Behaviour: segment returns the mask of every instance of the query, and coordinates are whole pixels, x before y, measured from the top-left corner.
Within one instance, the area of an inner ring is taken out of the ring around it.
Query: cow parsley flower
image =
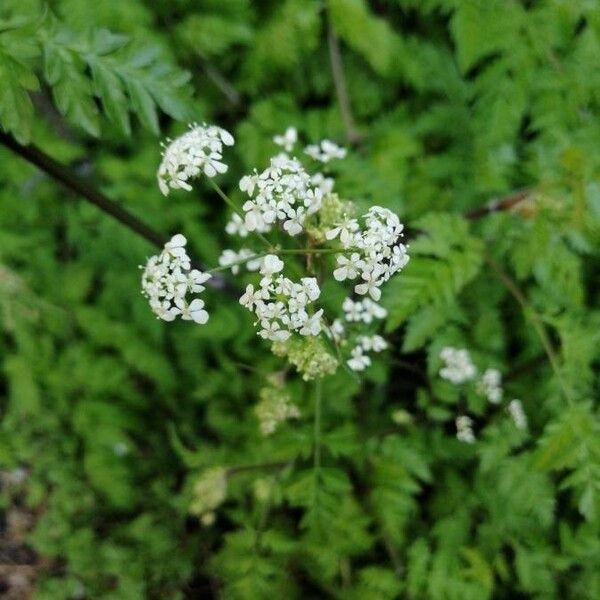
[[[473,421],[470,417],[465,415],[461,415],[456,418],[455,423],[457,434],[456,432],[456,437],[459,441],[471,444],[475,442],[475,437],[472,426],[473,425]]]
[[[521,401],[517,399],[512,399],[508,406],[508,410],[511,417],[514,423],[517,428],[523,430],[527,429],[528,425],[527,417],[524,411]]]
[[[237,213],[233,213],[230,220],[226,225],[225,230],[230,235],[238,235],[241,237],[248,237],[249,233],[245,226],[244,221]]]
[[[356,322],[361,321],[369,325],[374,319],[384,319],[387,315],[387,310],[368,298],[366,298],[361,301],[355,301],[350,298],[346,298],[343,303],[342,308],[345,314],[346,321],[351,322]]]
[[[273,142],[278,145],[283,147],[286,152],[291,152],[298,139],[298,135],[297,131],[295,127],[288,127],[283,135],[275,135],[273,138]]]
[[[306,154],[315,160],[324,163],[326,163],[334,159],[344,159],[347,153],[345,148],[341,147],[329,140],[325,139],[318,144],[307,145],[304,150],[305,154]]]
[[[455,384],[461,384],[473,379],[476,375],[476,368],[472,362],[469,354],[466,349],[458,349],[451,347],[444,347],[440,353],[440,358],[444,361],[445,365],[440,371],[440,376],[445,379]]]
[[[223,145],[231,147],[234,143],[234,138],[230,133],[220,127],[203,124],[191,123],[189,131],[174,140],[167,140],[168,144],[164,145],[163,158],[157,173],[158,184],[161,191],[166,197],[172,189],[183,189],[189,191],[193,188],[188,181],[203,174],[209,177],[213,177],[220,173],[225,173],[228,168],[222,161]]]
[[[305,220],[320,209],[324,193],[319,186],[314,183],[299,161],[291,158],[286,154],[281,154],[271,159],[269,167],[259,174],[247,175],[240,180],[240,189],[251,198],[241,206],[245,214],[244,225],[246,230],[266,233],[270,231],[276,222],[281,222],[289,235],[295,236],[302,232]]]
[[[490,368],[486,369],[477,385],[477,391],[486,397],[490,403],[499,404],[502,400],[503,393],[501,381],[502,379],[501,373],[497,369]]]
[[[400,241],[404,227],[395,214],[387,209],[374,205],[364,216],[365,227],[361,229],[357,219],[346,216],[325,234],[328,240],[339,239],[343,249],[348,252],[337,258],[338,267],[334,272],[334,276],[338,281],[358,279],[363,280],[355,285],[354,290],[358,295],[368,295],[377,302],[381,296],[380,287],[409,262],[408,248]]]
[[[158,318],[168,321],[172,321],[178,316],[184,320],[191,320],[199,324],[205,324],[210,316],[204,308],[204,302],[198,298],[188,301],[187,294],[198,294],[205,290],[204,284],[212,275],[191,268],[190,259],[185,249],[187,242],[186,238],[181,234],[176,234],[166,245],[160,254],[149,259],[143,271],[142,280],[142,292],[148,299],[151,308]]]
[[[367,368],[371,363],[371,358],[365,353],[370,352],[379,353],[388,347],[387,343],[381,335],[363,336],[358,337],[358,344],[351,350],[351,357],[347,362],[348,367],[355,371],[361,371]]]
[[[315,278],[309,277],[302,278],[299,283],[291,280],[280,274],[284,267],[284,263],[278,256],[271,254],[263,257],[260,271],[262,278],[257,289],[250,283],[240,299],[240,304],[256,314],[257,320],[261,327],[258,333],[259,336],[272,341],[286,341],[292,333],[296,332],[303,336],[318,336],[323,328],[322,316],[323,312],[322,308],[310,315],[308,310],[311,304],[320,297],[320,288]]]

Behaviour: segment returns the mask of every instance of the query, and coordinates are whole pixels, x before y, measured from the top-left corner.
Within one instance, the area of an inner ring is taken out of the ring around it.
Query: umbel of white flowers
[[[167,243],[160,254],[149,259],[143,271],[142,280],[142,292],[149,300],[150,307],[157,316],[166,321],[172,321],[178,316],[184,320],[192,320],[199,324],[205,324],[210,316],[204,308],[204,301],[199,298],[188,300],[188,294],[198,294],[205,290],[204,284],[212,275],[191,268],[190,259],[185,249],[187,241],[183,235],[177,234]]]
[[[443,348],[440,353],[440,357],[445,364],[439,371],[439,376],[456,385],[461,385],[473,380],[477,377],[477,369],[472,360],[469,352],[465,349],[460,349],[448,346]],[[500,404],[503,398],[502,375],[497,369],[487,368],[477,382],[476,389],[477,393],[486,397],[489,402],[496,405]],[[455,421],[457,439],[464,442],[471,443],[475,442],[475,435],[473,431],[473,421],[468,415],[459,415]],[[527,419],[521,401],[515,398],[508,405],[507,409],[517,429],[527,429]]]
[[[202,174],[212,178],[219,173],[225,173],[228,168],[222,161],[222,155],[223,145],[231,146],[235,143],[232,135],[224,129],[215,126],[199,125],[194,123],[189,126],[190,130],[174,140],[168,140],[168,144],[164,146],[163,159],[158,170],[157,177],[160,190],[164,195],[168,195],[171,189],[183,189],[190,192],[192,188],[188,181]]]
[[[326,335],[340,350],[345,349],[347,366],[352,370],[361,371],[371,364],[369,353],[385,351],[387,343],[382,337],[364,329],[375,320],[386,317],[386,311],[376,303],[381,298],[381,286],[406,265],[409,259],[407,246],[402,243],[403,226],[396,214],[383,207],[373,206],[361,217],[355,218],[352,203],[341,201],[333,191],[334,181],[322,173],[309,173],[300,160],[290,155],[298,141],[298,131],[291,126],[285,133],[274,137],[274,142],[285,150],[271,158],[268,168],[240,178],[239,188],[249,198],[233,214],[226,226],[227,233],[245,238],[255,235],[268,245],[268,252],[258,252],[247,247],[224,250],[219,259],[220,269],[229,268],[235,276],[243,267],[249,271],[260,271],[261,278],[258,283],[248,284],[239,303],[255,314],[259,336],[274,343],[273,350],[288,358],[308,378],[328,372],[338,361],[317,338]],[[192,269],[185,247],[188,240],[179,233],[167,243],[160,254],[149,259],[142,278],[142,289],[156,315],[169,322],[180,316],[203,325],[209,319],[202,299],[187,295],[200,294],[210,274]],[[193,123],[186,133],[165,145],[157,175],[160,190],[166,195],[173,189],[192,190],[191,181],[203,176],[211,178],[228,170],[223,160],[223,147],[234,145],[234,136],[220,127]],[[316,305],[322,291],[316,277],[308,276],[293,280],[284,274],[285,263],[280,257],[287,253],[303,254],[297,247],[287,251],[269,242],[264,236],[276,228],[294,238],[307,232],[311,253],[337,254],[333,276],[338,282],[353,281],[354,293],[365,298],[358,301],[349,296],[340,308],[343,318],[335,318],[328,325],[323,309]],[[345,157],[347,151],[329,140],[304,147],[304,154],[322,164]],[[315,340],[304,345],[291,344],[293,338]],[[213,183],[221,197],[231,206],[235,204]],[[330,246],[323,249],[317,247],[322,244]]]
[[[286,341],[294,331],[304,336],[318,336],[322,329],[322,321],[323,309],[319,309],[311,315],[307,312],[307,307],[320,297],[320,288],[315,277],[304,277],[297,283],[279,274],[283,270],[284,262],[274,255],[266,255],[263,260],[260,272],[263,276],[257,289],[250,283],[240,299],[240,304],[255,313],[261,326],[259,336],[272,341]]]

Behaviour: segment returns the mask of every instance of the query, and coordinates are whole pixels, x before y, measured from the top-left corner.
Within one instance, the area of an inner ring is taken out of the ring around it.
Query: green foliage
[[[49,14],[43,17],[8,21],[0,29],[0,70],[6,83],[0,103],[0,126],[6,131],[11,131],[20,141],[29,142],[34,107],[27,91],[38,91],[41,76],[50,88],[56,108],[72,124],[95,136],[100,136],[100,112],[104,113],[120,135],[131,135],[130,112],[134,113],[144,127],[158,135],[159,130],[157,107],[175,119],[187,119],[191,113],[183,89],[190,76],[162,61],[160,47],[148,45],[135,47],[126,35],[115,34],[106,29],[95,29],[78,34]]]
[[[405,270],[384,289],[390,349],[359,382],[342,369],[323,382],[320,466],[315,468],[314,390],[255,337],[249,317],[234,300],[208,289],[211,319],[204,327],[156,322],[139,293],[138,266],[154,249],[5,149],[0,149],[0,476],[6,548],[30,547],[36,599],[297,598],[476,600],[518,597],[592,599],[600,598],[600,418],[598,412],[600,348],[600,118],[599,95],[600,22],[595,1],[441,0],[284,0],[123,1],[119,2],[8,0],[0,4],[0,128],[22,142],[33,142],[165,234],[183,231],[200,260],[213,265],[228,242],[222,232],[227,214],[209,187],[163,199],[155,185],[159,130],[180,132],[188,119],[218,123],[236,135],[221,184],[235,199],[239,178],[277,152],[271,138],[293,124],[306,140],[332,139],[342,143],[348,132],[330,65],[331,35],[337,36],[356,141],[346,160],[328,166],[340,198],[354,201],[359,212],[373,203],[388,207],[402,216],[411,258]],[[504,404],[491,406],[472,385],[456,386],[440,378],[440,351],[445,345],[468,349],[479,370],[496,367],[504,376]],[[272,436],[261,436],[254,408],[274,372],[302,416],[282,423]],[[190,513],[203,472],[223,468],[228,492],[205,522]],[[471,219],[468,211],[523,190],[526,197],[507,210]],[[475,444],[458,442],[453,419],[463,413],[474,417]],[[514,397],[522,401],[529,429],[517,429],[505,406]],[[342,302],[340,287],[330,281],[322,293],[328,309]],[[14,531],[15,515],[27,516],[25,530]]]

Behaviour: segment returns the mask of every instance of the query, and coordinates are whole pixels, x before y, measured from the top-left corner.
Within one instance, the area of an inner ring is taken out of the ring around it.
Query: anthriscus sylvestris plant
[[[157,317],[169,322],[178,317],[203,325],[210,318],[203,299],[198,297],[213,272],[226,270],[237,276],[243,270],[257,273],[255,282],[248,284],[238,302],[252,313],[258,336],[271,343],[274,354],[287,358],[306,380],[322,377],[343,366],[353,371],[362,371],[371,364],[371,355],[387,349],[387,341],[374,331],[374,323],[387,315],[385,309],[379,305],[383,285],[406,265],[409,259],[408,248],[403,242],[403,225],[393,211],[374,205],[361,215],[351,202],[340,199],[334,191],[334,181],[314,167],[345,157],[347,151],[328,139],[304,148],[303,155],[311,163],[307,165],[293,153],[298,141],[298,132],[292,127],[273,141],[284,149],[271,158],[268,167],[242,177],[238,186],[248,199],[238,207],[212,179],[228,170],[223,154],[224,147],[234,145],[233,135],[217,126],[192,124],[186,133],[165,145],[157,176],[160,189],[165,196],[179,188],[190,192],[194,179],[206,177],[219,195],[233,211],[225,231],[239,242],[236,249],[223,249],[218,266],[204,272],[193,268],[186,250],[187,239],[181,234],[174,235],[160,254],[149,259],[143,271],[142,289]],[[327,314],[319,304],[322,284],[329,277],[348,284],[348,294],[335,314]],[[292,255],[305,257],[303,273],[291,274],[285,260]]]
[[[403,225],[397,215],[382,206],[373,206],[360,213],[352,202],[340,198],[334,191],[334,180],[321,171],[328,162],[345,158],[347,150],[327,139],[296,152],[299,132],[293,127],[272,139],[281,149],[263,170],[256,169],[239,180],[239,189],[246,199],[238,206],[213,180],[228,169],[223,150],[235,143],[232,134],[217,126],[193,123],[185,134],[166,143],[157,175],[159,188],[165,196],[176,190],[191,191],[193,182],[204,177],[232,211],[225,228],[235,247],[222,249],[218,266],[202,271],[194,267],[186,250],[187,240],[181,233],[174,235],[159,255],[150,257],[143,269],[142,290],[157,317],[169,322],[179,318],[203,325],[209,320],[210,308],[201,297],[206,283],[216,271],[229,271],[233,277],[245,272],[254,274],[254,281],[241,290],[239,303],[249,311],[258,336],[271,345],[272,352],[293,367],[305,381],[315,380],[315,468],[320,464],[319,449],[321,401],[321,380],[341,367],[356,374],[370,367],[373,355],[385,351],[389,344],[377,331],[377,325],[388,313],[379,303],[385,283],[402,270],[409,261],[408,247],[403,243]],[[285,389],[285,362],[280,372],[269,375],[255,408],[261,434],[269,437],[283,421],[303,417]],[[191,512],[198,515],[203,525],[211,525],[215,509],[225,499],[228,471],[211,469],[193,485]],[[332,314],[320,305],[322,287],[330,277],[346,286],[347,294]],[[220,474],[218,491],[214,484],[216,471]]]

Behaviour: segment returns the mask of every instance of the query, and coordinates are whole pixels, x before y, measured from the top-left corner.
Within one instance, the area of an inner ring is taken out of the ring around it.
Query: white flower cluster
[[[523,430],[527,429],[528,425],[527,417],[524,411],[521,401],[517,399],[512,399],[508,406],[508,410],[511,417],[514,423],[517,428]]]
[[[359,336],[357,345],[351,350],[351,358],[347,361],[347,365],[354,371],[362,371],[371,365],[371,359],[365,352],[373,352],[378,353],[388,348],[388,344],[382,336],[376,334],[371,336]]]
[[[477,371],[467,350],[450,347],[444,347],[439,355],[446,364],[440,371],[440,376],[456,384],[461,384],[474,379],[477,375]],[[502,376],[499,370],[492,368],[487,368],[477,382],[476,391],[487,398],[490,403],[498,405],[503,400]],[[456,418],[457,438],[462,441],[472,443],[475,439],[472,427],[472,419],[465,414]],[[508,405],[507,409],[516,427],[520,429],[527,429],[527,419],[520,400],[514,399]]]
[[[341,147],[329,140],[325,139],[318,144],[307,145],[304,150],[305,154],[306,154],[315,160],[323,163],[327,163],[334,159],[342,159],[346,157],[347,152],[345,148]]]
[[[455,384],[461,384],[474,378],[477,372],[476,368],[471,359],[469,352],[465,349],[459,349],[451,347],[444,347],[440,353],[440,358],[445,362],[445,366],[440,371],[440,376],[445,379]]]
[[[281,275],[276,275],[284,269],[284,263],[275,255],[270,254],[263,258],[260,272],[263,276],[257,289],[250,283],[246,288],[245,292],[240,299],[240,304],[256,314],[262,328],[258,333],[262,338],[274,341],[286,341],[294,331],[304,336],[318,336],[322,329],[323,308],[311,315],[306,311],[310,304],[318,299],[320,295],[320,289],[316,279],[311,277],[304,277],[297,283]]]
[[[377,302],[381,296],[380,286],[390,279],[392,275],[401,270],[410,261],[406,246],[400,242],[402,235],[403,227],[397,215],[384,207],[372,206],[364,216],[365,228],[361,229],[357,219],[346,218],[326,233],[327,239],[332,240],[338,237],[346,253],[337,257],[338,268],[334,271],[335,280],[341,281],[360,278],[362,282],[355,285],[354,290],[359,296],[368,294]]]
[[[273,137],[273,142],[278,145],[283,147],[286,152],[290,153],[293,149],[298,140],[298,133],[295,127],[289,126],[283,135],[277,135]]]
[[[262,172],[244,176],[240,181],[239,188],[251,198],[241,206],[245,213],[244,228],[248,231],[269,232],[277,221],[282,222],[284,230],[291,236],[295,236],[303,231],[303,224],[307,217],[318,211],[322,204],[323,192],[320,185],[322,181],[315,182],[298,160],[292,158],[283,153],[271,159],[269,167]],[[228,228],[235,229],[231,221]]]
[[[375,319],[384,319],[387,315],[387,310],[368,298],[366,298],[361,301],[354,301],[349,297],[344,300],[342,307],[347,322],[362,322],[369,325]]]
[[[342,307],[345,319],[335,319],[331,325],[326,331],[327,335],[338,345],[347,345],[346,325],[364,324],[370,324],[376,319],[384,319],[388,312],[382,307],[368,298],[358,302],[349,297],[344,300]],[[371,352],[380,353],[389,346],[382,336],[375,334],[373,335],[359,335],[355,338],[355,343],[350,353],[350,358],[345,362],[351,370],[358,371],[364,370],[371,365],[371,359],[367,353]]]
[[[181,234],[176,234],[165,245],[163,250],[159,255],[151,257],[147,262],[142,275],[142,292],[149,300],[150,307],[157,316],[166,321],[172,321],[178,316],[184,320],[192,320],[202,325],[208,321],[209,316],[204,307],[204,301],[199,298],[193,298],[190,303],[187,298],[187,294],[198,294],[205,290],[204,283],[211,277],[210,273],[204,273],[196,269],[192,269],[190,259],[185,249],[187,242],[186,238]]]
[[[194,123],[189,126],[190,130],[174,140],[168,140],[168,145],[164,145],[163,158],[158,170],[157,176],[159,188],[164,195],[168,195],[171,189],[183,189],[191,192],[192,188],[188,181],[203,173],[208,177],[213,177],[220,173],[226,173],[228,166],[222,162],[222,155],[223,145],[230,146],[234,145],[234,138],[229,132],[216,126],[200,125]]]
[[[339,146],[328,139],[324,139],[317,144],[310,144],[304,148],[304,153],[315,160],[323,163],[327,163],[335,159],[342,159],[346,157],[347,152],[345,148]],[[288,127],[283,135],[274,135],[273,142],[284,149],[288,153],[292,152],[298,140],[298,133],[296,127]]]
[[[498,404],[502,401],[503,393],[501,381],[502,381],[501,373],[497,369],[489,368],[484,371],[484,372],[479,382],[477,388],[478,392],[486,397],[490,403]]]
[[[467,443],[475,443],[475,437],[472,426],[473,425],[473,421],[469,416],[465,415],[461,415],[456,418],[455,423],[456,429],[457,431],[456,436],[459,441]]]

